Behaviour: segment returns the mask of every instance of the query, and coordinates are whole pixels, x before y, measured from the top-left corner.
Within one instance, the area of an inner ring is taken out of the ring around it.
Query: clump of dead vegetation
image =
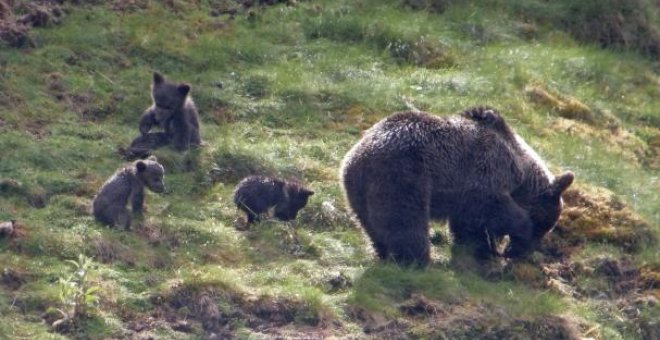
[[[583,245],[586,241],[609,243],[627,252],[636,252],[642,249],[656,244],[657,240],[650,225],[628,207],[626,203],[607,189],[581,186],[567,190],[563,195],[564,203],[564,210],[554,231],[547,238],[546,249],[558,253],[569,254],[578,246]]]
[[[547,89],[541,85],[535,84],[531,84],[526,87],[524,91],[531,102],[548,108],[556,112],[562,117],[569,119],[582,121],[590,125],[605,126],[612,129],[617,128],[620,124],[615,116],[608,112],[604,111],[600,111],[596,112],[587,105],[575,98],[559,94]]]
[[[562,132],[579,138],[585,141],[597,141],[608,146],[609,150],[616,152],[629,160],[652,169],[659,167],[657,155],[660,151],[660,138],[653,134],[655,130],[648,128],[646,132],[649,136],[646,142],[636,134],[624,129],[620,120],[609,110],[594,109],[573,97],[561,94],[548,89],[541,85],[534,84],[526,86],[524,91],[531,102],[559,115],[558,119],[554,119],[548,129],[549,133]]]

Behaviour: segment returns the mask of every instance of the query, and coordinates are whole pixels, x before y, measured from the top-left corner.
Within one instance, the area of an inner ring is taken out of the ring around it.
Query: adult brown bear
[[[490,239],[509,235],[510,243],[504,257],[521,257],[528,253],[556,223],[562,207],[561,194],[573,181],[574,175],[569,171],[555,178],[538,156],[504,121],[497,111],[487,108],[474,108],[455,116],[444,118],[421,112],[408,112],[396,113],[382,120],[366,131],[363,137],[345,156],[340,174],[345,195],[353,215],[369,236],[380,259],[393,258],[397,263],[426,265],[430,261],[429,219],[448,220],[455,246],[469,245],[475,249],[475,255],[480,258],[492,255]]]

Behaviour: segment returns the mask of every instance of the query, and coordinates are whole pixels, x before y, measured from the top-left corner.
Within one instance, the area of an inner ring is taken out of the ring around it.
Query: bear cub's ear
[[[155,155],[151,155],[146,159],[152,161],[157,162],[157,157]]]
[[[568,171],[555,178],[554,182],[552,184],[552,191],[555,195],[559,196],[560,195],[573,183],[574,179],[574,175],[572,172]]]
[[[178,92],[183,96],[185,96],[190,92],[191,88],[192,87],[188,84],[183,83],[185,84],[180,84],[177,88]]]
[[[153,75],[153,83],[156,84],[160,84],[164,82],[165,80],[163,75],[162,75],[158,72],[154,72]]]
[[[147,167],[145,163],[142,161],[138,161],[136,164],[137,172],[140,173],[145,171]]]

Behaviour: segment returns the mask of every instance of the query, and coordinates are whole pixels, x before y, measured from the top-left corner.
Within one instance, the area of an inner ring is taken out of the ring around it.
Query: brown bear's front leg
[[[522,230],[518,232],[513,232],[509,234],[510,238],[510,244],[505,252],[504,256],[508,258],[522,258],[528,255],[533,250],[536,245],[536,243],[532,241],[532,234],[530,229],[527,233],[525,230]]]
[[[522,250],[531,238],[532,223],[527,212],[522,208],[507,194],[486,195],[480,192],[465,195],[465,202],[470,202],[450,217],[450,229],[454,237],[454,246],[468,246],[472,248],[477,259],[486,259],[493,255],[492,243],[489,237],[499,238],[510,234],[511,245]]]

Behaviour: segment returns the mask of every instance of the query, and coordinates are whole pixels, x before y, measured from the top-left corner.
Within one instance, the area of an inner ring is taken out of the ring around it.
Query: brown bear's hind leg
[[[370,187],[368,198],[369,224],[372,230],[370,234],[379,256],[391,258],[399,264],[404,265],[428,265],[430,261],[429,220],[429,209],[430,197],[424,184],[417,178],[405,178],[401,176],[396,178],[390,177],[386,179],[390,185],[375,184]],[[416,194],[402,197],[408,191]]]

